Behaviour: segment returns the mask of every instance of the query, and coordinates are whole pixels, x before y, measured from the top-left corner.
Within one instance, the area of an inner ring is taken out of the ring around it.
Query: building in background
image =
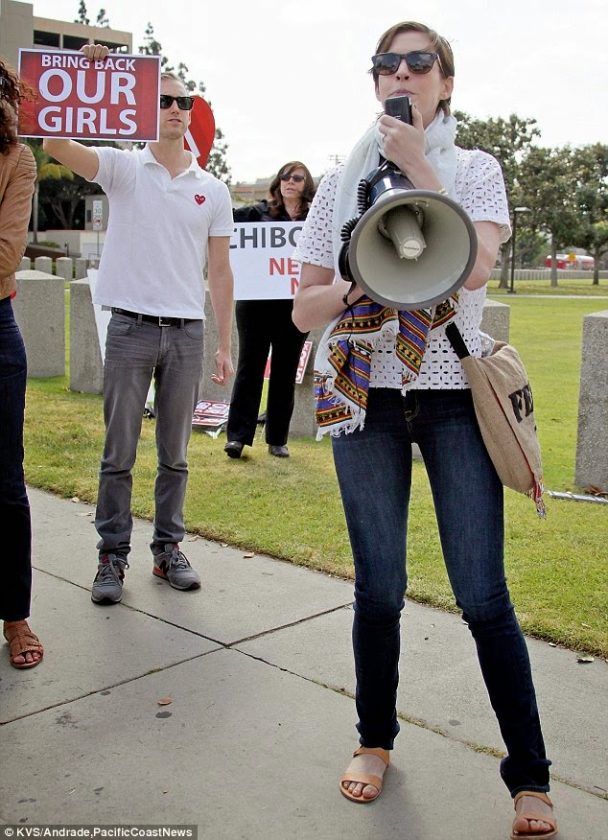
[[[240,206],[254,204],[268,198],[268,192],[271,181],[274,176],[272,175],[265,178],[259,178],[254,182],[246,182],[242,181],[230,185],[230,191],[232,198],[233,206],[238,207]]]
[[[33,4],[14,0],[0,0],[0,54],[12,65],[17,67],[20,48],[57,48],[69,50],[79,50],[85,43],[98,43],[106,45],[115,52],[132,53],[132,34],[107,27],[92,26],[79,23],[36,17]]]

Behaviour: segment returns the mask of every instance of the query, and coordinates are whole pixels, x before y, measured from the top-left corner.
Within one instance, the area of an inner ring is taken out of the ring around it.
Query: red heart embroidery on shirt
[[[196,194],[194,197],[198,205],[202,205],[205,201],[206,200],[204,195]]]

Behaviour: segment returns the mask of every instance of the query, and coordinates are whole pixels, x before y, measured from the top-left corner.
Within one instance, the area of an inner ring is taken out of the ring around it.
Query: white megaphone
[[[477,239],[474,227],[466,212],[448,196],[431,191],[414,189],[410,181],[391,163],[386,161],[360,183],[358,193],[359,217],[346,223],[342,230],[343,245],[339,260],[340,273],[344,279],[356,284],[372,299],[386,306],[408,310],[429,307],[446,299],[463,285],[472,270],[477,255]]]

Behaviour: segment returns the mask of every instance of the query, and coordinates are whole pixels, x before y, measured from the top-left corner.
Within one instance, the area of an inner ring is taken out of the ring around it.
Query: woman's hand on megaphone
[[[420,114],[414,105],[412,105],[412,118],[413,124],[411,125],[395,117],[384,114],[379,118],[379,130],[383,138],[383,149],[385,157],[398,166],[406,174],[405,168],[416,164],[417,160],[424,159],[425,147],[424,130]]]
[[[397,166],[400,170],[411,182],[415,189],[441,190],[443,186],[431,165],[425,157],[425,136],[422,116],[415,103],[412,103],[412,126],[394,117],[384,114],[379,118],[379,130],[383,137],[383,147],[385,157]]]

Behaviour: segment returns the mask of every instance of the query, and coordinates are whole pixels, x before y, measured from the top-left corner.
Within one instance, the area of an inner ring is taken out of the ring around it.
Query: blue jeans
[[[397,389],[370,389],[368,413],[364,430],[333,439],[333,452],[355,564],[355,610],[353,637],[357,686],[356,697],[361,745],[391,749],[399,728],[396,711],[400,641],[400,615],[407,586],[406,565],[407,526],[412,466],[411,442],[419,444],[431,486],[443,553],[453,593],[476,643],[481,670],[509,755],[501,762],[501,776],[513,796],[521,790],[548,791],[549,773],[526,645],[514,612],[505,580],[503,556],[503,489],[481,439],[469,391],[410,391],[404,398]]]
[[[27,369],[25,348],[19,329],[14,319],[11,301],[8,297],[0,300],[0,520],[3,524],[2,561],[2,585],[0,589],[0,619],[7,621],[16,621],[29,618],[31,595],[31,524],[29,503],[25,486],[23,466],[23,430]]]
[[[123,315],[113,314],[108,328],[104,369],[104,415],[106,434],[102,461],[95,523],[100,539],[97,546],[101,553],[129,554],[132,525],[131,504],[132,476],[147,394],[153,375],[155,384],[156,442],[158,463],[155,487],[155,513],[152,551],[162,550],[165,543],[179,543],[184,535],[183,507],[188,476],[187,451],[202,370],[203,348],[203,321],[188,321],[182,326],[161,327]]]

